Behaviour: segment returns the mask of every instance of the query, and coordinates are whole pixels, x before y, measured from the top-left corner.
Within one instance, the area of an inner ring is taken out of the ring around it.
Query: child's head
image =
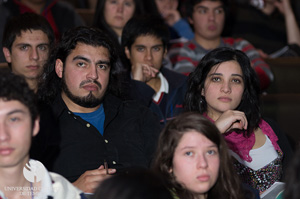
[[[213,187],[218,189],[223,186],[225,176],[231,175],[227,172],[232,171],[230,159],[225,141],[215,125],[198,113],[189,112],[181,115],[170,121],[165,127],[160,136],[154,163],[154,168],[160,172],[169,182],[170,186],[174,188],[179,197],[192,197],[195,195],[207,194]]]

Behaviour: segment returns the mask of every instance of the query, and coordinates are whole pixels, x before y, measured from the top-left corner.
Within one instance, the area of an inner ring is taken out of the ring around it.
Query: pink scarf
[[[228,132],[223,134],[228,146],[231,150],[237,154],[244,160],[248,162],[249,162],[253,161],[249,154],[250,150],[253,148],[255,141],[255,134],[251,133],[250,137],[244,137],[242,133],[237,133],[233,131],[232,132]],[[277,145],[278,138],[268,123],[261,119],[260,124],[259,122],[259,127],[265,135],[269,136],[268,137],[271,141],[275,149],[281,151],[281,150],[278,144]],[[210,119],[206,113],[202,114],[214,123],[215,121],[214,122],[211,118]]]

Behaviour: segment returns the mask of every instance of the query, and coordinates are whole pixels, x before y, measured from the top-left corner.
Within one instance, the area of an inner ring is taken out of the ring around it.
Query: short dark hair
[[[250,61],[247,55],[243,52],[239,50],[235,50],[227,47],[223,47],[221,48],[217,48],[211,51],[204,56],[200,61],[194,72],[189,75],[188,82],[188,89],[186,93],[184,106],[186,110],[191,111],[197,111],[203,114],[207,111],[207,103],[204,96],[202,96],[201,92],[204,87],[205,81],[209,72],[210,72],[211,68],[224,62],[233,60],[237,61],[241,68],[243,74],[244,86],[244,91],[241,102],[236,109],[245,113],[248,123],[247,134],[248,136],[257,128],[261,118],[260,99],[259,97],[260,91],[259,81],[256,73],[251,66]]]
[[[32,121],[32,126],[34,125],[34,121],[38,118],[38,111],[36,95],[35,95],[33,90],[29,88],[29,87],[24,77],[12,73],[6,68],[0,68],[0,99],[5,101],[9,101],[16,100],[23,104],[24,105],[29,109]]]
[[[186,0],[185,6],[187,15],[189,18],[193,18],[192,17],[194,10],[194,6],[201,2],[205,1],[209,1],[220,2],[223,4],[223,8],[225,12],[225,17],[228,13],[228,4],[229,6],[228,1],[230,0]]]
[[[124,87],[122,80],[123,73],[124,69],[123,68],[115,47],[111,39],[102,31],[96,28],[81,26],[74,28],[69,30],[64,33],[59,43],[55,49],[50,53],[50,57],[45,65],[43,73],[41,77],[39,89],[38,93],[42,101],[48,102],[52,102],[57,94],[61,93],[62,87],[62,79],[57,76],[55,69],[55,63],[58,58],[64,63],[69,55],[76,47],[80,43],[96,47],[101,46],[109,50],[110,66],[110,72],[109,83],[107,91],[119,97],[122,97],[123,92],[122,88]]]
[[[2,40],[3,46],[7,48],[11,51],[11,49],[12,45],[16,38],[16,37],[21,35],[22,31],[40,30],[42,31],[46,34],[49,40],[50,48],[53,47],[55,41],[55,37],[54,32],[51,26],[46,19],[46,18],[40,15],[33,13],[23,13],[25,14],[18,15],[13,17],[8,20],[5,26]]]
[[[113,176],[105,180],[100,184],[95,193],[93,198],[96,199],[104,198],[107,199],[171,199],[173,198],[171,194],[168,189],[164,186],[164,182],[162,178],[158,175],[152,171],[147,169],[135,169],[126,173],[124,172]]]
[[[123,29],[122,38],[121,40],[123,49],[123,51],[126,46],[130,51],[130,49],[132,45],[139,36],[144,36],[149,35],[154,36],[161,40],[165,49],[166,49],[169,43],[170,36],[168,27],[165,23],[163,19],[163,18],[158,15],[141,15],[143,16],[134,17],[129,20]]]
[[[229,154],[227,144],[216,126],[210,121],[199,113],[193,112],[187,112],[177,116],[172,120],[169,121],[162,131],[160,135],[152,169],[161,174],[164,179],[168,182],[168,187],[176,192],[179,198],[183,198],[190,199],[194,198],[192,193],[189,192],[186,188],[176,181],[175,176],[170,171],[173,166],[173,159],[175,151],[180,141],[184,134],[193,131],[203,135],[211,141],[217,146],[220,160],[219,175],[215,185],[208,191],[208,199],[212,198],[237,199],[245,198],[241,195],[242,191],[239,178],[233,167],[231,156]]]

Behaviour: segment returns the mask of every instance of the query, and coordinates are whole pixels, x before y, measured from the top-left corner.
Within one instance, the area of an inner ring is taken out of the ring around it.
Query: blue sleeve
[[[173,25],[173,27],[177,32],[180,37],[183,37],[189,40],[193,39],[194,38],[194,34],[192,30],[192,29],[188,23],[185,19],[181,19]]]

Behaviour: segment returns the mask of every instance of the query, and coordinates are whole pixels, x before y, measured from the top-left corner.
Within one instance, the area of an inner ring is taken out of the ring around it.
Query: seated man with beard
[[[149,109],[133,101],[122,100],[122,84],[120,74],[121,68],[116,50],[111,41],[102,31],[93,28],[79,27],[65,33],[56,49],[52,53],[46,65],[42,83],[39,92],[41,99],[45,99],[52,105],[55,117],[58,119],[61,139],[60,153],[54,161],[54,165],[52,170],[64,176],[76,186],[85,192],[92,193],[101,181],[116,172],[126,172],[128,168],[141,167],[149,167],[160,129],[159,121]]]

